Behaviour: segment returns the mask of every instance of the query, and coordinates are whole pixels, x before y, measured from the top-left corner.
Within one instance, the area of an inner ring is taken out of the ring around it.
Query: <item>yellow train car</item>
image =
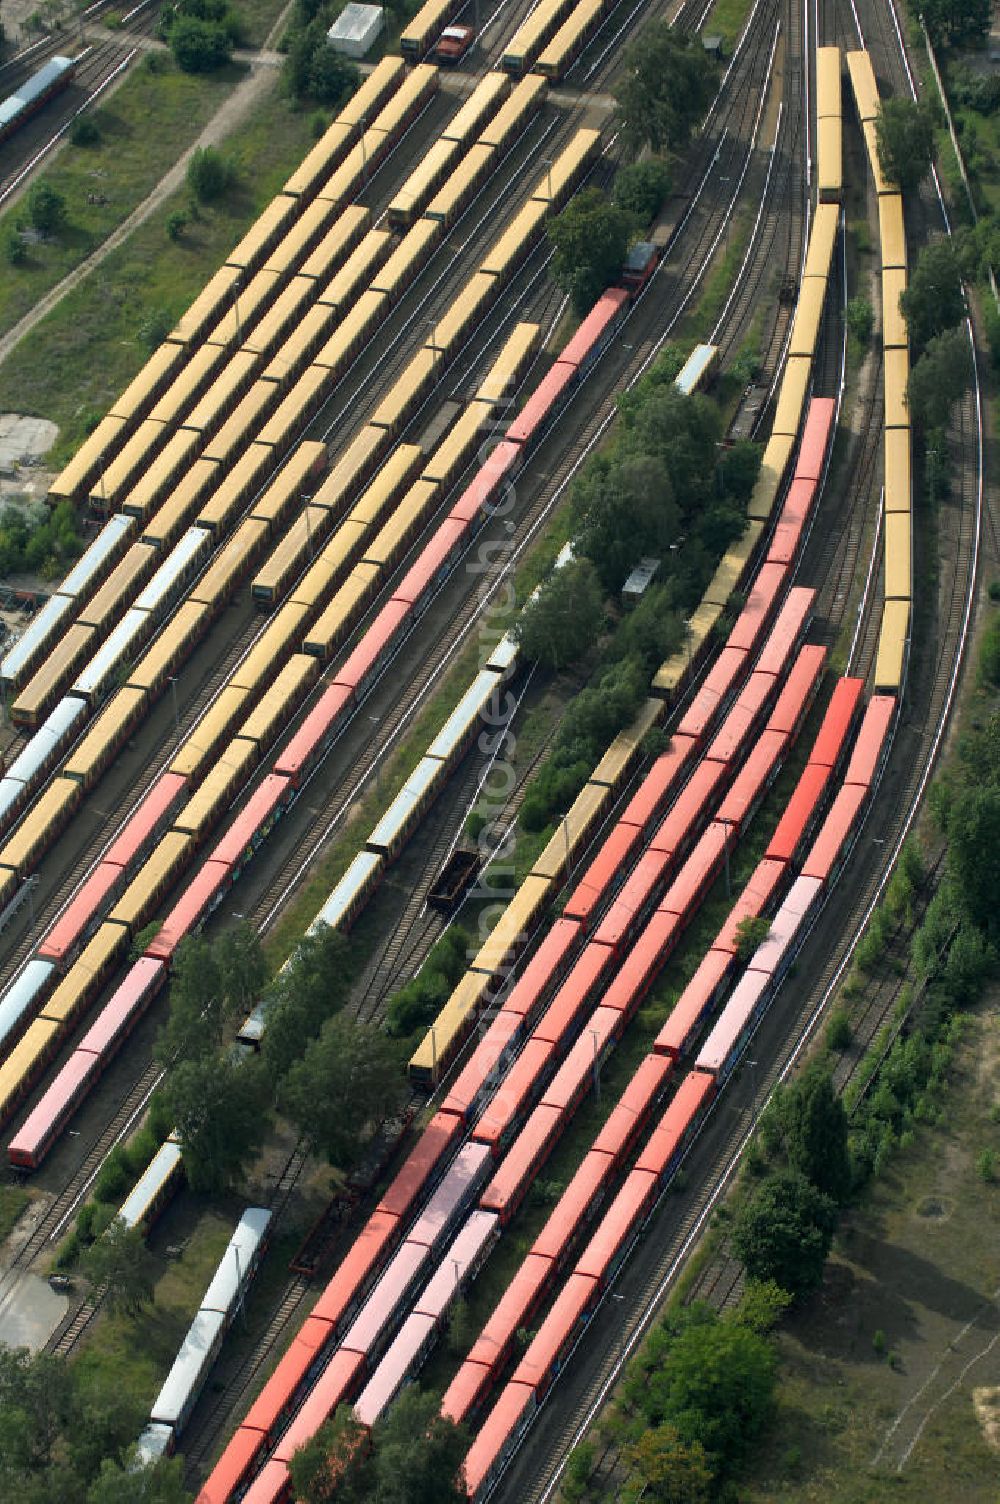
[[[346,311],[369,284],[391,254],[394,239],[388,231],[375,229],[366,232],[336,273],[317,295],[317,302],[340,310]]]
[[[599,761],[589,781],[589,785],[602,786],[612,791],[619,790],[630,775],[641,755],[645,735],[662,720],[665,712],[664,702],[658,698],[648,698],[632,725],[617,734]]]
[[[438,222],[419,218],[371,281],[371,291],[384,293],[393,304],[401,298],[426,265],[442,236],[442,229]]]
[[[816,48],[816,115],[818,120],[828,117],[842,118],[842,78],[840,49],[835,46],[825,46]]]
[[[724,560],[735,570],[736,583],[734,588],[738,589],[743,585],[749,569],[750,563],[760,543],[764,530],[764,522],[748,519],[742,537],[731,545],[724,556]]]
[[[321,551],[312,560],[298,579],[294,580],[288,591],[288,599],[297,605],[304,606],[312,615],[321,609],[334,587],[334,582],[337,577],[337,565]],[[345,524],[351,530],[353,534],[353,525]]]
[[[711,636],[723,610],[719,604],[702,601],[695,610],[687,624],[686,645],[663,663],[653,678],[652,689],[654,694],[670,699],[689,676],[693,668],[705,653],[711,640]]]
[[[304,653],[296,653],[284,665],[274,682],[261,698],[257,706],[239,728],[237,739],[255,743],[258,759],[287,727],[292,717],[319,675],[320,665],[314,657]]]
[[[339,211],[331,227],[318,243],[302,265],[300,275],[314,279],[324,285],[338,268],[343,264],[370,228],[372,213],[363,205],[351,205]]]
[[[215,380],[229,358],[228,351],[217,345],[203,345],[193,351],[177,376],[160,397],[150,413],[151,418],[174,428],[186,416]]]
[[[899,694],[904,684],[909,654],[910,601],[897,599],[885,601],[874,672],[874,689],[876,693]]]
[[[183,420],[183,427],[201,434],[205,439],[219,427],[233,410],[254,379],[258,364],[258,357],[252,352],[240,350],[231,353],[215,378]]]
[[[263,379],[277,383],[285,390],[302,376],[310,364],[313,355],[329,338],[338,323],[338,310],[325,305],[314,303],[268,357],[262,373]]]
[[[154,545],[139,542],[132,545],[90,602],[79,611],[78,622],[95,630],[95,642],[101,641],[117,623],[146,580],[161,560],[160,552]]]
[[[147,415],[160,395],[177,376],[186,359],[186,353],[183,347],[175,344],[165,343],[158,346],[150,355],[136,376],[112,405],[109,415],[133,426]]]
[[[818,277],[829,279],[832,268],[834,250],[839,229],[840,211],[838,204],[818,204],[811,223],[809,240],[803,274],[804,278]]]
[[[510,94],[511,86],[509,78],[502,72],[490,71],[482,78],[451,120],[440,133],[442,140],[451,140],[467,147],[484,128]]]
[[[909,356],[905,346],[884,351],[883,359],[885,392],[885,429],[908,428],[910,423],[907,395],[909,375]]]
[[[420,471],[424,461],[423,451],[418,444],[400,444],[393,452],[351,509],[350,521],[371,528],[379,526],[392,511],[400,498]]]
[[[863,131],[871,169],[877,194],[894,193],[899,191],[898,186],[889,179],[884,173],[878,151],[877,133],[875,121],[866,121],[863,126]]]
[[[249,277],[245,284],[235,289],[230,303],[206,336],[206,344],[232,349],[245,345],[248,335],[272,305],[282,285],[282,278],[278,273],[262,268]]]
[[[10,868],[22,878],[26,878],[63,829],[80,802],[83,791],[77,782],[59,775],[39,795],[18,826],[9,836],[0,849],[0,865]]]
[[[499,286],[505,285],[539,240],[548,214],[548,205],[541,200],[531,200],[517,214],[511,223],[485,255],[480,267],[480,272],[489,274],[497,278]]]
[[[847,66],[858,118],[862,122],[875,119],[879,112],[880,106],[879,96],[870,54],[866,51],[856,50],[846,52]]]
[[[185,739],[170,765],[170,771],[190,780],[192,785],[196,785],[215,763],[219,749],[230,739],[236,726],[246,713],[252,703],[252,693],[244,687],[227,685],[219,694],[202,718]]]
[[[468,971],[459,982],[411,1058],[409,1064],[409,1075],[414,1084],[429,1091],[436,1085],[442,1074],[450,1065],[474,1024],[476,1018],[491,997],[493,979],[489,973]]]
[[[339,208],[348,205],[367,185],[389,149],[390,141],[385,132],[377,127],[370,127],[363,132],[360,138],[325,182],[319,187],[319,197]]]
[[[364,546],[362,556],[363,562],[374,563],[386,570],[402,557],[410,543],[429,521],[440,502],[440,488],[434,483],[419,478],[409,489],[399,502],[393,514],[373,539]]]
[[[320,139],[312,148],[284,185],[283,194],[305,201],[312,198],[347,154],[356,137],[356,128],[338,119],[331,124]]]
[[[725,607],[734,591],[738,588],[744,565],[741,559],[730,550],[721,559],[702,597],[703,601]]]
[[[751,520],[766,521],[771,517],[780,488],[785,477],[796,442],[796,434],[772,434],[765,446],[761,466],[748,506],[748,516]]]
[[[573,870],[577,859],[586,846],[592,831],[610,805],[612,798],[612,789],[604,784],[588,782],[576,797],[570,809],[560,822],[555,832],[532,867],[532,875],[558,887]]]
[[[374,119],[386,101],[406,79],[406,65],[401,57],[391,56],[381,60],[339,112],[337,122],[357,128]]]
[[[611,0],[580,0],[558,28],[552,38],[543,49],[534,65],[534,71],[552,82],[561,81],[589,39],[597,30],[611,6]]]
[[[269,253],[263,267],[263,271],[275,274],[284,280],[299,273],[301,265],[314,248],[336,223],[339,216],[335,207],[327,201],[317,199],[302,208],[296,220],[287,233]]]
[[[900,300],[907,287],[906,272],[898,267],[882,272],[882,302],[883,344],[884,348],[908,347],[909,343],[906,319],[900,305]]]
[[[390,435],[387,430],[368,424],[359,431],[343,453],[334,462],[313,498],[313,505],[326,507],[337,516],[345,515],[350,502],[358,493],[390,447]]]
[[[423,404],[444,370],[445,360],[442,350],[435,345],[434,349],[422,348],[410,359],[386,395],[378,405],[370,420],[371,426],[382,428],[389,436],[400,432],[413,413]]]
[[[827,281],[823,278],[814,277],[802,279],[788,347],[788,358],[805,357],[810,359],[816,354],[826,297]]]
[[[175,819],[173,833],[181,835],[193,844],[201,844],[239,795],[260,759],[257,744],[235,736],[226,746],[213,767],[207,773],[197,790]]]
[[[300,209],[297,196],[279,192],[265,207],[238,244],[226,259],[226,265],[239,269],[246,279],[263,266],[270,251],[278,245],[294,224]]]
[[[86,945],[43,1008],[43,1017],[58,1023],[66,1030],[73,1026],[82,1015],[115,965],[122,959],[129,942],[129,933],[124,925],[109,920],[102,923]]]
[[[411,70],[388,98],[373,123],[376,128],[384,131],[392,142],[397,140],[439,89],[440,73],[436,66],[421,62]]]
[[[573,7],[573,0],[540,0],[524,22],[517,29],[506,46],[501,57],[501,67],[515,77],[526,74],[560,26]]]
[[[200,341],[231,301],[233,290],[239,286],[243,274],[239,267],[224,264],[212,277],[179,321],[168,337],[171,342],[188,345],[192,345]]]
[[[100,516],[118,508],[139,476],[152,462],[160,448],[170,435],[166,426],[152,419],[144,419],[104,470],[92,482],[89,499],[92,510]]]
[[[27,730],[35,730],[40,726],[81,665],[97,645],[98,640],[93,627],[77,622],[65,631],[50,650],[44,661],[11,704],[10,712],[12,724]]]
[[[497,148],[491,144],[480,142],[469,148],[458,165],[424,210],[424,216],[448,228],[454,225],[493,172],[499,159]]]
[[[220,484],[210,495],[197,515],[197,525],[208,528],[218,538],[224,535],[240,517],[251,498],[262,488],[273,472],[276,461],[275,448],[270,444],[253,442],[225,475]]]
[[[48,499],[54,504],[64,500],[76,503],[89,493],[91,483],[109,463],[125,440],[130,426],[126,420],[108,415],[88,437],[48,488]]]
[[[336,384],[337,374],[322,364],[312,364],[296,380],[258,434],[258,444],[272,445],[277,453],[282,453],[294,439],[300,435],[327,400]]]
[[[201,577],[190,590],[188,599],[203,602],[215,616],[234,595],[238,586],[263,555],[270,539],[270,530],[266,522],[249,516],[239,524],[230,539],[217,553]]]
[[[462,291],[452,302],[446,313],[436,322],[426,342],[426,346],[442,352],[449,363],[455,357],[470,335],[497,298],[501,278],[482,270],[474,273]]]
[[[785,369],[778,396],[771,434],[793,436],[797,435],[802,418],[811,375],[811,359],[804,355],[789,358],[786,362]]]
[[[600,134],[598,130],[583,128],[576,131],[569,144],[537,181],[532,199],[544,203],[551,209],[557,209],[565,203],[585,175],[587,169],[597,156]]]
[[[512,90],[510,96],[480,134],[478,144],[492,147],[502,153],[519,137],[544,104],[548,89],[546,80],[537,75],[530,75],[520,81]]]
[[[820,203],[839,203],[843,194],[843,168],[842,121],[838,115],[819,119],[817,127],[817,189]]]
[[[389,312],[389,299],[382,293],[364,292],[357,300],[343,319],[331,338],[315,357],[314,366],[328,369],[335,381],[340,379],[350,367],[359,351],[371,340]]]
[[[328,594],[334,590],[360,555],[368,531],[364,526],[344,518],[328,543],[291,592],[291,598],[295,603],[308,606],[314,610],[319,609]]]
[[[142,542],[156,546],[163,555],[173,544],[220,482],[223,472],[218,462],[198,458],[174,486],[162,504],[157,507],[151,519],[145,524],[142,534]]]
[[[242,344],[243,350],[261,357],[270,357],[294,328],[307,309],[312,305],[317,289],[314,279],[294,275],[273,301],[272,305],[252,330],[244,336]]]
[[[287,601],[278,612],[239,666],[230,675],[230,684],[258,693],[263,685],[268,684],[278,670],[293,653],[299,651],[309,618],[309,610]]]
[[[90,788],[113,758],[143,714],[147,703],[145,690],[122,686],[101,710],[64,765],[63,775],[78,782],[85,788]]]
[[[332,600],[306,634],[302,650],[318,662],[328,660],[345,641],[352,628],[375,593],[384,574],[381,566],[370,563],[359,563],[352,569]]]
[[[470,969],[488,974],[500,982],[508,966],[527,942],[552,897],[553,886],[550,880],[530,874],[522,883],[493,930],[474,958]]]
[[[439,139],[431,145],[412,174],[405,182],[388,206],[387,217],[390,228],[399,231],[405,231],[416,222],[426,206],[462,154],[462,143],[456,140]]]
[[[884,505],[886,513],[902,512],[909,514],[912,508],[910,440],[911,436],[909,427],[899,427],[884,430]]]
[[[194,855],[195,843],[188,834],[172,828],[162,836],[138,873],[108,915],[109,921],[126,926],[133,939],[152,918],[157,907],[170,891]]]
[[[907,266],[907,252],[902,197],[899,193],[885,193],[878,198],[879,225],[882,265],[883,271],[890,269],[901,269],[905,271]]]
[[[516,325],[477,391],[474,400],[481,404],[500,405],[510,398],[519,385],[539,346],[541,330],[540,325],[524,322]]]
[[[286,531],[278,544],[256,575],[251,586],[251,594],[255,604],[262,609],[271,609],[286,596],[304,567],[319,553],[329,533],[333,520],[331,514],[325,509],[308,504]]]
[[[132,687],[144,690],[152,700],[164,689],[174,669],[188,656],[210,625],[212,613],[204,603],[187,600],[176,607],[169,621],[129,675],[127,683]]]
[[[912,600],[912,562],[911,520],[910,513],[903,510],[885,513],[884,568],[884,600]]]
[[[32,1021],[0,1067],[0,1123],[5,1122],[14,1112],[48,1062],[54,1055],[63,1034],[63,1027],[57,1022],[43,1017]]]
[[[249,446],[279,402],[281,395],[281,387],[273,381],[259,380],[252,385],[214,436],[209,439],[204,450],[204,458],[217,461],[225,467],[231,465]],[[280,458],[281,452],[275,443],[275,461]]]
[[[261,496],[253,504],[248,515],[253,518],[267,522],[273,533],[282,528],[292,510],[308,491],[313,490],[325,468],[327,455],[327,445],[321,441],[306,441],[297,446]]]
[[[173,434],[129,490],[122,503],[122,511],[145,525],[187,470],[194,465],[201,442],[201,435],[183,427]],[[197,497],[191,497],[192,508],[197,502]]]
[[[412,62],[421,60],[438,39],[460,7],[456,0],[426,0],[424,4],[407,24],[400,36],[400,50],[404,58]]]
[[[492,415],[492,408],[487,402],[472,402],[464,409],[444,439],[423,466],[422,477],[437,484],[443,497],[477,455],[487,425]]]

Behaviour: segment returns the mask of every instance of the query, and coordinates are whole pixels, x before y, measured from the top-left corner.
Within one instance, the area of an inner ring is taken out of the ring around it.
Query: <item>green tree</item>
[[[189,73],[205,73],[217,70],[225,65],[230,59],[232,48],[231,38],[223,25],[190,15],[185,15],[177,18],[169,30],[168,39],[171,50],[180,69]]]
[[[220,1190],[237,1181],[262,1143],[268,1120],[267,1109],[271,1093],[263,1063],[256,1057],[242,1061],[219,1051],[180,1062],[167,1077],[166,1094],[183,1146],[186,1170],[192,1187],[198,1191]]]
[[[736,951],[738,959],[742,961],[748,960],[760,945],[769,937],[772,922],[764,916],[748,915],[737,923],[736,932]]]
[[[188,215],[182,211],[175,211],[168,216],[166,225],[167,235],[173,242],[181,241],[188,222]]]
[[[782,1170],[768,1176],[740,1208],[733,1225],[732,1247],[752,1278],[773,1281],[796,1296],[817,1288],[822,1279],[823,1267],[831,1245],[836,1221],[836,1208],[832,1199],[816,1189],[800,1172]]]
[[[848,1150],[848,1124],[842,1100],[834,1091],[831,1073],[821,1061],[815,1060],[791,1082],[777,1089],[765,1119],[764,1140],[771,1149],[779,1148],[787,1165],[807,1178],[811,1183],[838,1203],[846,1201],[851,1189],[851,1174]]]
[[[432,1391],[423,1392],[417,1384],[405,1388],[375,1432],[374,1469],[377,1497],[381,1504],[465,1504],[467,1496],[461,1480],[462,1463],[471,1438],[464,1429],[440,1414],[440,1396]]]
[[[188,187],[198,201],[209,204],[219,199],[231,185],[232,179],[231,168],[220,152],[211,146],[195,149],[189,161],[186,174]]]
[[[271,1082],[276,1086],[303,1052],[308,1042],[317,1035],[325,1020],[342,1007],[347,998],[352,980],[348,942],[341,933],[325,925],[321,925],[311,934],[304,936],[297,946],[290,966],[280,972],[270,991],[267,1029],[263,1037],[262,1054]]]
[[[599,189],[586,189],[575,196],[566,209],[548,223],[547,232],[554,249],[553,275],[558,285],[571,296],[577,313],[585,314],[599,295],[620,273],[628,247],[631,230],[630,216],[610,202]]]
[[[910,275],[909,286],[900,299],[901,308],[907,320],[911,338],[917,346],[923,347],[935,336],[961,323],[965,315],[965,304],[958,258],[952,240],[940,237],[928,245],[920,255]]]
[[[280,1104],[312,1151],[324,1153],[332,1164],[344,1167],[354,1162],[363,1143],[363,1129],[392,1115],[406,1098],[406,1085],[393,1044],[378,1028],[359,1024],[341,1013],[328,1019],[320,1032],[289,1071],[280,1090]]]
[[[874,315],[871,303],[866,298],[858,296],[848,302],[845,312],[845,320],[849,335],[862,347],[867,347],[871,341],[874,324]]]
[[[972,45],[989,34],[991,18],[990,0],[921,0],[920,10],[933,42],[948,47],[966,47]]]
[[[247,921],[241,921],[225,931],[216,941],[214,946],[215,958],[221,974],[228,1016],[241,1017],[253,1006],[263,991],[269,976],[269,968],[261,946],[260,935]]]
[[[643,1498],[659,1504],[710,1504],[714,1496],[715,1470],[710,1463],[704,1447],[699,1440],[685,1441],[674,1424],[665,1422],[658,1426],[647,1429],[636,1443],[626,1449],[625,1461],[643,1485]]]
[[[156,1044],[157,1058],[165,1064],[184,1059],[197,1059],[217,1046],[221,1041],[225,1017],[225,995],[222,976],[213,945],[201,936],[189,936],[179,945],[170,990],[170,1011],[167,1023],[161,1031]]]
[[[1000,891],[1000,790],[995,787],[969,788],[954,800],[948,818],[948,864],[955,881],[958,901],[969,918],[987,935],[996,938],[1000,935],[1000,907],[997,903],[997,895]]]
[[[324,36],[322,45],[314,51],[310,64],[308,82],[308,93],[316,102],[329,107],[337,107],[357,89],[360,77],[357,65],[333,48]]]
[[[57,235],[66,223],[67,215],[66,199],[44,179],[35,184],[29,191],[27,197],[27,214],[29,223],[38,234],[47,238]]]
[[[613,194],[615,204],[630,216],[640,229],[653,221],[672,190],[672,175],[669,165],[663,158],[653,156],[620,168],[615,178]]]
[[[4,243],[6,259],[12,266],[19,266],[25,264],[28,258],[28,246],[20,229],[16,225],[8,228]]]
[[[571,494],[578,552],[591,560],[606,591],[616,594],[642,556],[669,558],[669,548],[682,531],[682,521],[669,470],[656,454],[627,454],[602,457],[579,477]]]
[[[86,1496],[86,1504],[190,1504],[192,1496],[184,1485],[184,1465],[182,1457],[159,1460],[152,1465],[137,1469],[121,1467],[114,1459],[105,1458],[98,1476],[91,1485]]]
[[[914,193],[928,173],[933,159],[934,129],[931,117],[927,109],[908,98],[885,99],[876,120],[877,146],[880,164],[884,175],[905,194]]]
[[[134,1316],[154,1299],[155,1261],[146,1246],[141,1229],[129,1227],[116,1217],[103,1236],[95,1240],[84,1257],[84,1265],[88,1278],[97,1286],[106,1286],[105,1299],[110,1310]]]
[[[364,1504],[372,1494],[372,1473],[366,1429],[356,1420],[351,1405],[341,1405],[331,1419],[319,1428],[311,1439],[293,1454],[290,1465],[294,1497],[298,1504]]]
[[[662,20],[647,25],[637,39],[626,49],[621,76],[614,88],[622,130],[628,147],[636,153],[646,144],[659,153],[681,148],[710,103],[714,82],[714,67],[697,37],[674,31]]]
[[[970,387],[972,379],[972,363],[968,341],[964,329],[955,329],[936,336],[928,344],[923,354],[912,367],[907,390],[907,399],[913,418],[927,430],[946,430],[954,406]]]
[[[589,560],[581,559],[572,562],[551,574],[543,584],[536,599],[525,606],[515,629],[518,641],[526,657],[558,670],[575,661],[591,647],[600,634],[603,622],[603,601],[596,572]]]

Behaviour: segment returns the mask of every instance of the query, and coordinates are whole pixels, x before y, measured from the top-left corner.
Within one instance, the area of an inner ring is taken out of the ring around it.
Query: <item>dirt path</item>
[[[108,237],[98,248],[50,290],[0,341],[0,362],[4,361],[19,343],[58,303],[63,297],[82,282],[136,229],[147,220],[184,181],[188,162],[196,149],[219,144],[249,117],[264,93],[276,84],[275,70],[270,60],[274,55],[274,46],[284,27],[292,7],[291,0],[277,19],[258,56],[248,62],[249,74],[233,90],[200,134],[153,190]]]

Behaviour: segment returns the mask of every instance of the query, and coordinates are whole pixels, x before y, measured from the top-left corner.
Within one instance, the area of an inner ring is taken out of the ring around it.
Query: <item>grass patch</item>
[[[723,38],[724,48],[727,53],[732,51],[742,31],[749,9],[749,0],[717,0],[701,29],[703,35],[719,35]]]
[[[61,463],[77,446],[145,361],[150,347],[170,328],[303,156],[311,141],[308,116],[293,113],[281,99],[277,73],[249,122],[227,138],[222,148],[236,168],[236,186],[217,204],[201,208],[178,242],[169,241],[165,227],[171,214],[188,206],[187,190],[179,190],[104,261],[100,268],[69,294],[18,346],[0,370],[0,406],[46,417],[59,424],[61,432],[52,463]]]
[[[284,0],[237,0],[235,8],[243,27],[243,39],[241,45],[248,48],[263,46],[282,11],[284,7]]]
[[[191,144],[246,72],[235,64],[215,75],[190,75],[180,72],[166,54],[156,54],[156,72],[143,65],[135,67],[123,85],[91,116],[101,135],[96,145],[83,147],[66,146],[39,180],[51,186],[66,201],[68,224],[55,240],[30,245],[26,262],[17,267],[0,257],[0,333],[11,329],[50,289],[94,251],[150,193],[181,153]],[[0,244],[5,246],[15,226],[26,217],[23,200],[0,216]],[[10,407],[12,393],[8,385],[3,400]]]
[[[0,1185],[0,1243],[5,1242],[31,1199],[29,1192],[24,1188],[12,1185]]]
[[[739,272],[749,239],[752,215],[746,210],[740,210],[733,215],[720,247],[723,253],[720,259],[717,251],[715,261],[705,280],[696,306],[675,332],[675,342],[682,345],[687,341],[693,343],[706,339],[720,316]]]

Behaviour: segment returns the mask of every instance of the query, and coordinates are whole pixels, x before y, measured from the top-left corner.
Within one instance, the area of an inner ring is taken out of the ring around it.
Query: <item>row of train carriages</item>
[[[615,0],[540,0],[503,48],[500,64],[502,70],[515,77],[523,77],[533,73],[554,82],[561,81],[614,8]],[[455,0],[428,0],[400,35],[400,49],[409,61],[418,61],[428,55],[444,30],[460,9]]]

